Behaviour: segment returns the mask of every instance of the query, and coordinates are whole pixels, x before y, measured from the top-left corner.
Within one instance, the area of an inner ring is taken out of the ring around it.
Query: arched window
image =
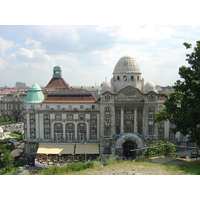
[[[134,77],[132,75],[131,77],[131,81],[134,81]]]
[[[120,77],[118,75],[117,77],[117,81],[120,81]]]
[[[123,79],[125,81],[127,81],[127,76],[124,76]]]

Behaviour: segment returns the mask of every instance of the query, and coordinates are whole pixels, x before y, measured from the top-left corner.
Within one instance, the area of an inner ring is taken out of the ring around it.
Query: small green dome
[[[53,69],[53,78],[62,78],[62,71],[60,66],[55,66]]]
[[[29,90],[26,98],[24,102],[25,103],[40,103],[44,100],[44,96],[42,91],[40,87],[35,83],[34,83]]]

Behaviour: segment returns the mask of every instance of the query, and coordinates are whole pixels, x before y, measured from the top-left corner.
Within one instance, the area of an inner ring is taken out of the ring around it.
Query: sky
[[[22,82],[29,86],[35,83],[42,87],[46,86],[52,77],[54,66],[59,65],[62,70],[62,75],[66,82],[71,86],[90,86],[99,85],[105,80],[110,81],[115,65],[121,57],[127,54],[133,57],[139,65],[145,83],[151,81],[156,85],[166,86],[167,85],[172,85],[180,78],[178,72],[179,68],[183,65],[188,66],[186,60],[186,54],[190,52],[182,44],[187,41],[195,46],[197,40],[200,40],[200,26],[195,24],[187,25],[177,22],[171,25],[160,24],[158,21],[154,21],[149,24],[148,17],[140,22],[135,23],[130,19],[123,24],[121,20],[124,12],[120,12],[120,20],[116,21],[108,20],[112,17],[107,17],[103,22],[91,15],[94,21],[82,22],[80,16],[77,20],[61,21],[57,25],[54,20],[57,15],[63,12],[56,12],[52,14],[50,9],[47,16],[53,15],[50,21],[43,21],[40,17],[35,21],[35,16],[39,16],[44,15],[43,11],[38,9],[36,13],[33,6],[34,17],[31,21],[23,21],[26,17],[27,11],[23,9],[23,19],[21,24],[17,19],[16,24],[12,23],[15,17],[21,19],[22,15],[18,15],[4,23],[0,23],[0,86],[14,87],[16,82]],[[137,10],[126,6],[127,18],[131,16],[129,11],[139,14]],[[105,9],[103,13],[101,10],[102,15],[112,16],[113,13],[108,13]],[[172,8],[170,15],[176,15]],[[69,13],[67,17],[71,15],[70,8],[67,8]],[[78,13],[81,7],[77,7]],[[65,21],[67,25],[62,25]],[[8,1],[7,6],[10,6]],[[157,18],[157,15],[152,18]]]

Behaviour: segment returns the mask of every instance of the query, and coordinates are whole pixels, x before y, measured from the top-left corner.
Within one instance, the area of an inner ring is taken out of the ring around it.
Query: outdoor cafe
[[[95,160],[99,155],[99,145],[98,143],[94,144],[94,143],[68,144],[55,144],[40,143],[39,146],[35,160],[35,166],[38,167],[43,168],[47,168],[54,165],[61,166],[67,165],[68,163],[81,162],[85,162],[91,160]]]

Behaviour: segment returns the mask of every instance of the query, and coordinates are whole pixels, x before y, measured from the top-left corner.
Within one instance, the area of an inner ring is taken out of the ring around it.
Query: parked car
[[[26,167],[19,167],[18,170],[18,172],[22,172],[25,168]]]
[[[200,153],[199,149],[197,150],[195,150],[191,151],[190,156],[190,158],[195,158],[200,157]]]
[[[16,142],[18,141],[14,139],[10,139],[9,141],[8,139],[8,143],[11,143]]]

